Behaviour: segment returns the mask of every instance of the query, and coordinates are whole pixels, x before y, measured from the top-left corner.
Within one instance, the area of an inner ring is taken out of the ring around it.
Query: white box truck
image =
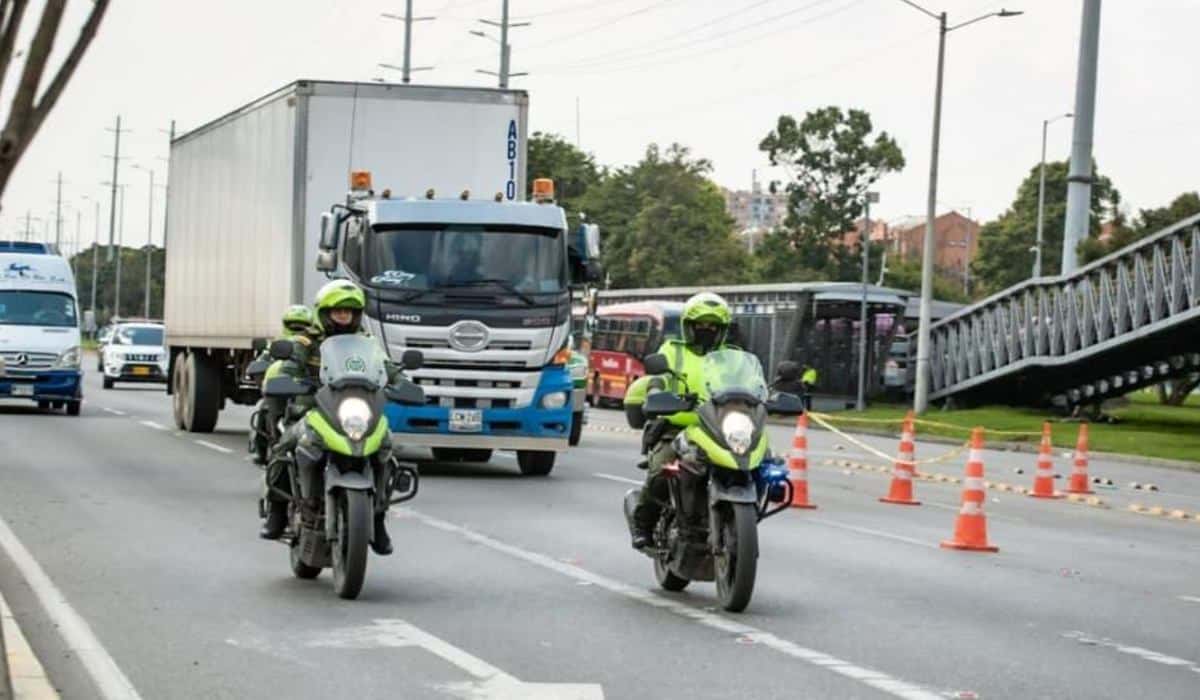
[[[253,403],[258,389],[242,377],[257,348],[280,332],[280,316],[287,304],[308,303],[329,276],[349,277],[363,286],[369,298],[365,324],[395,360],[408,348],[422,349],[427,364],[413,376],[424,388],[430,404],[410,412],[390,405],[388,418],[404,444],[432,447],[439,459],[486,461],[492,449],[515,449],[526,473],[548,473],[556,451],[565,448],[571,425],[570,380],[564,365],[570,318],[570,282],[597,275],[598,233],[593,227],[569,236],[560,207],[524,202],[528,97],[518,90],[298,81],[174,140],[171,151],[165,312],[176,420],[182,429],[211,432],[224,402]],[[446,275],[465,248],[483,255],[473,277],[452,279]],[[348,194],[351,173],[366,171],[379,191]]]

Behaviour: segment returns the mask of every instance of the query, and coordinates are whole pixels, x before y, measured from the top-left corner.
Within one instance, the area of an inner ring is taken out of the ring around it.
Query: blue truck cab
[[[469,193],[443,200],[430,191],[425,197],[396,199],[356,193],[322,217],[318,269],[350,278],[363,287],[368,301],[363,323],[397,361],[407,349],[421,350],[425,363],[409,374],[426,392],[425,406],[388,405],[387,414],[397,445],[431,448],[438,462],[488,462],[494,450],[514,450],[522,473],[544,475],[552,470],[557,452],[567,449],[575,413],[572,402],[573,383],[569,371],[572,285],[598,277],[598,228],[589,225],[569,233],[564,211],[553,203],[552,182],[536,181],[534,202],[471,198]]]
[[[82,399],[81,344],[75,282],[69,263],[49,244],[0,241],[0,399],[16,399],[36,402],[41,409],[63,409],[71,416],[79,415]]]

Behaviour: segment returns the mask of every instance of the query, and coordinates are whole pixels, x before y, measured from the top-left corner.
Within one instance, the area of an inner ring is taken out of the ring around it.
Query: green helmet
[[[685,343],[705,353],[722,345],[726,340],[732,320],[732,313],[726,301],[715,293],[703,292],[690,297],[685,303],[681,319],[682,335]],[[700,329],[697,326],[711,326],[716,330]]]
[[[314,303],[317,318],[324,331],[329,335],[357,332],[365,305],[365,296],[361,288],[349,280],[334,280],[327,283],[317,292]],[[354,313],[350,323],[342,325],[333,322],[329,313],[336,309],[349,309]]]
[[[316,315],[310,307],[298,304],[290,306],[285,312],[282,319],[282,324],[285,332],[296,333],[300,333],[305,332],[317,325],[317,320]]]

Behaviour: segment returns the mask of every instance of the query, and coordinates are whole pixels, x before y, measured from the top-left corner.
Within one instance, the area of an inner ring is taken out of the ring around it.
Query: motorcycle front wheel
[[[334,500],[337,513],[331,515],[337,518],[337,537],[333,545],[333,567],[334,589],[338,596],[344,599],[355,599],[359,594],[364,583],[372,510],[369,494],[363,491],[342,490]]]
[[[742,612],[747,606],[751,598],[755,581],[758,549],[757,540],[757,513],[753,504],[733,503],[718,509],[715,514],[718,522],[713,525],[720,528],[720,539],[715,558],[715,567],[717,594],[723,609],[730,612]]]

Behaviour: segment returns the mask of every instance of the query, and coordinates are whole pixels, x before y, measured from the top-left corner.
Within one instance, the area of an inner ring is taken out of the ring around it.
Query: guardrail
[[[1178,375],[1200,371],[1200,216],[1193,216],[1092,263],[1069,275],[1026,281],[944,318],[931,326],[931,399],[983,398],[1011,403],[1046,401],[1069,406],[1119,394]]]

